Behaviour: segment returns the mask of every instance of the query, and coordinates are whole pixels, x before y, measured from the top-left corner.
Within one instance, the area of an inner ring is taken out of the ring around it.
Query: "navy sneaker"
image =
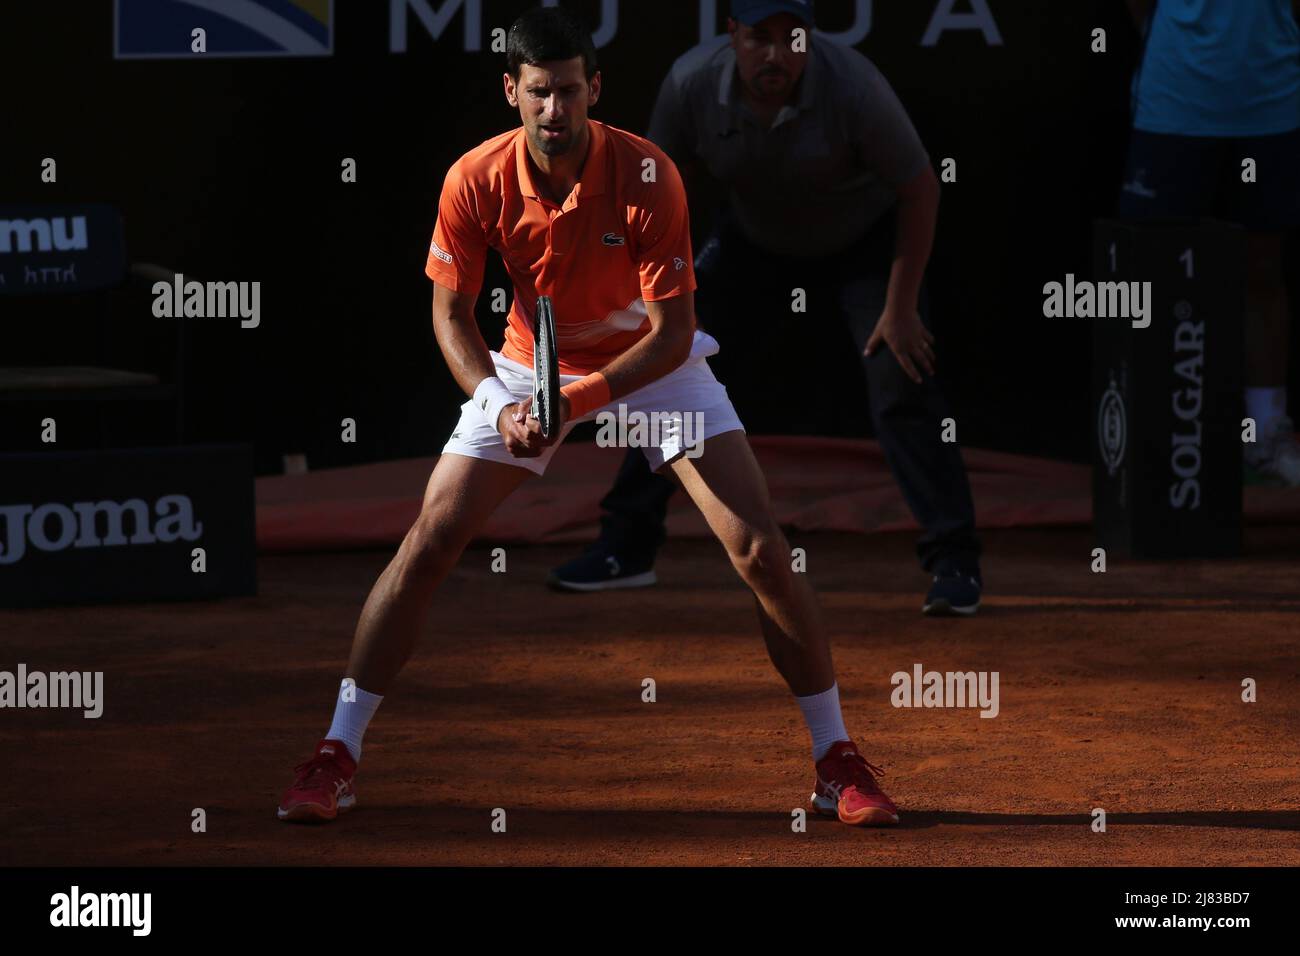
[[[922,614],[929,616],[969,616],[975,614],[979,606],[982,588],[982,580],[979,570],[964,569],[948,563],[937,565],[934,578],[922,608]]]
[[[611,553],[602,543],[598,542],[579,557],[552,570],[548,576],[547,582],[553,589],[584,592],[623,588],[647,587],[658,583],[653,567],[653,558],[643,558],[632,555]]]

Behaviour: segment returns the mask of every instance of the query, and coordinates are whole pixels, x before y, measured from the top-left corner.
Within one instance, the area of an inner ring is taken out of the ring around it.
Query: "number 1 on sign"
[[[1179,258],[1179,261],[1185,263],[1186,273],[1189,279],[1194,277],[1194,263],[1193,250],[1189,246]]]

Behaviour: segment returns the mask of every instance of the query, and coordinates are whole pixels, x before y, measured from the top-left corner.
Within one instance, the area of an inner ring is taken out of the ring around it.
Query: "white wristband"
[[[499,377],[491,377],[481,380],[473,395],[473,404],[480,409],[493,431],[497,431],[500,414],[505,407],[518,401],[511,393]]]

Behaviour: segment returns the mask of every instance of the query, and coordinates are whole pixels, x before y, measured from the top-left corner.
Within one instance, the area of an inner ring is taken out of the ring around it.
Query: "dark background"
[[[10,95],[1,127],[0,201],[108,201],[126,216],[128,255],[203,279],[262,282],[262,327],[245,331],[236,320],[187,320],[187,440],[251,440],[259,473],[279,471],[284,453],[306,452],[313,468],[435,453],[447,436],[463,398],[443,363],[429,324],[431,287],[422,270],[443,175],[452,161],[481,141],[519,123],[501,95],[502,54],[463,50],[463,11],[436,43],[409,11],[407,53],[389,53],[389,2],[337,0],[333,57],[116,61],[112,55],[112,4],[48,0],[22,12],[6,3],[1,27]],[[978,31],[946,32],[935,47],[920,45],[937,0],[876,0],[870,33],[858,46],[891,79],[935,161],[956,157],[959,181],[945,186],[930,280],[942,373],[963,444],[1086,460],[1089,453],[1089,322],[1042,317],[1042,284],[1089,271],[1089,220],[1109,211],[1120,177],[1125,146],[1129,75],[1138,47],[1121,2],[990,1],[1004,44],[990,47]],[[617,37],[599,51],[605,87],[594,118],[642,133],[659,83],[671,61],[699,40],[697,3],[622,1]],[[89,361],[95,296],[0,300],[0,366]],[[112,295],[111,335],[124,367],[160,367],[177,320],[154,319],[147,285]],[[490,312],[487,290],[509,284],[493,252],[479,316],[489,347],[499,346],[505,316]],[[5,447],[36,447],[37,424],[10,409]],[[817,26],[841,31],[852,21],[852,3],[821,0]],[[115,441],[131,443],[144,410],[111,409]],[[532,4],[485,0],[484,34]],[[40,183],[40,162],[47,155],[58,160],[58,183]],[[1088,51],[1094,25],[1108,29],[1108,53]],[[340,182],[341,158],[357,159],[358,183]],[[75,424],[59,434],[62,448],[90,437]],[[340,420],[357,420],[357,443],[340,442]],[[565,3],[598,21],[598,2]],[[846,402],[864,395],[859,382],[844,381]],[[726,0],[720,0],[718,29],[725,29]]]

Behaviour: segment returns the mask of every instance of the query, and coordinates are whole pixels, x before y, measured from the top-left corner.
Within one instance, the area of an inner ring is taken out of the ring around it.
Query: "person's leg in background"
[[[877,267],[876,274],[845,279],[841,287],[841,305],[866,372],[874,431],[903,496],[922,530],[916,549],[922,568],[935,577],[922,609],[934,615],[975,613],[981,596],[980,544],[976,535],[974,507],[968,477],[957,442],[944,442],[942,420],[950,415],[936,379],[926,375],[919,384],[909,378],[891,351],[884,347],[868,358],[863,353],[885,305],[889,276]],[[931,329],[926,291],[922,288],[920,310],[923,323]],[[940,363],[944,359],[942,340],[935,344]]]
[[[551,570],[546,581],[554,589],[581,592],[650,586],[657,582],[654,567],[656,556],[666,536],[665,526],[668,503],[676,487],[670,479],[652,472],[640,448],[629,448],[624,456],[613,485],[601,501],[601,528],[598,538],[579,556]]]
[[[1300,447],[1295,438],[1295,427],[1287,408],[1290,307],[1284,262],[1284,244],[1287,232],[1300,223],[1300,129],[1283,135],[1235,139],[1227,166],[1230,176],[1246,157],[1257,163],[1257,182],[1241,184],[1239,174],[1232,177],[1229,218],[1242,223],[1248,231],[1245,322],[1245,414],[1256,422],[1256,442],[1244,444],[1248,480],[1279,482],[1291,487],[1300,486]]]
[[[1281,253],[1285,232],[1300,223],[1300,130],[1280,135],[1237,139],[1172,135],[1132,130],[1128,158],[1119,204],[1119,217],[1126,220],[1217,216],[1247,228],[1247,289],[1244,318],[1246,388],[1244,397],[1246,414],[1256,420],[1256,442],[1242,445],[1248,481],[1271,481],[1300,486],[1300,452],[1286,408],[1289,306]],[[1247,157],[1257,161],[1257,182],[1241,182],[1242,160]]]
[[[1247,281],[1245,323],[1245,414],[1256,422],[1256,442],[1244,446],[1249,478],[1279,481],[1289,486],[1300,486],[1300,450],[1294,438],[1294,425],[1287,412],[1287,383],[1289,335],[1289,305],[1282,264],[1283,234],[1250,232],[1247,237]]]

